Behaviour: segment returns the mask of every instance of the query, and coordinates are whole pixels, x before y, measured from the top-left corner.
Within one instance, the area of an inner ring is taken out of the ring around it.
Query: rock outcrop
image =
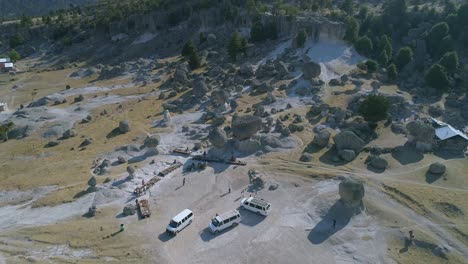
[[[149,148],[153,148],[158,146],[160,142],[160,136],[158,134],[154,134],[152,135],[147,137],[144,142],[144,147]]]
[[[366,143],[353,132],[346,130],[345,130],[336,135],[333,139],[336,145],[336,147],[338,151],[346,149],[351,150],[352,150],[356,153],[359,153],[365,145]]]
[[[446,169],[446,167],[443,163],[437,162],[433,163],[432,163],[429,168],[429,172],[433,174],[441,174],[445,173]]]
[[[223,148],[225,145],[227,141],[227,136],[225,131],[217,127],[210,131],[210,132],[208,136],[208,139],[212,145],[218,148]]]
[[[363,206],[362,200],[364,196],[365,192],[364,188],[363,183],[356,180],[351,179],[347,178],[339,184],[339,194],[342,202],[346,206],[358,212]]]
[[[204,79],[205,78],[198,78],[194,81],[193,86],[193,94],[197,97],[202,97],[208,92],[208,88]]]
[[[315,136],[312,142],[315,145],[322,148],[327,146],[329,142],[329,139],[331,135],[330,131],[329,131],[325,129],[323,130],[322,130],[318,133]]]
[[[303,64],[302,69],[303,74],[303,78],[309,80],[316,78],[320,75],[321,71],[321,69],[320,65],[314,62],[308,62]]]
[[[119,123],[119,132],[123,134],[126,133],[128,133],[130,130],[130,124],[128,120],[124,120]]]
[[[410,141],[414,142],[417,149],[421,151],[430,151],[432,148],[433,139],[435,135],[435,130],[433,126],[428,122],[421,120],[416,120],[408,123],[406,127],[412,137]]]
[[[240,140],[244,140],[250,138],[254,135],[259,131],[261,130],[262,126],[262,121],[260,117],[250,115],[247,115],[243,116],[233,117],[232,124],[233,125],[231,125],[234,137]]]

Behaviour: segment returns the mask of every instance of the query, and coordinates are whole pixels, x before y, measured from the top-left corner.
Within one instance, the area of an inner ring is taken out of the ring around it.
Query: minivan
[[[234,225],[238,225],[241,221],[241,216],[238,210],[232,210],[219,215],[218,215],[214,218],[212,220],[209,226],[211,232],[215,234],[225,229]]]
[[[193,214],[191,210],[187,209],[185,209],[173,218],[172,219],[166,229],[166,232],[169,234],[175,235],[187,226],[192,223],[193,219]]]
[[[268,215],[271,210],[271,204],[265,200],[254,197],[249,197],[241,200],[241,209],[245,209],[261,214],[265,216]]]

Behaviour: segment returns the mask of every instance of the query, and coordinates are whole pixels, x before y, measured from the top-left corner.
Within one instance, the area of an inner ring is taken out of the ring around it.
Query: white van
[[[268,215],[271,210],[271,204],[265,200],[254,197],[248,197],[250,198],[245,198],[241,200],[241,209],[245,209],[261,214],[265,216]]]
[[[166,232],[169,234],[175,235],[183,229],[188,225],[192,223],[193,219],[193,213],[189,209],[185,209],[180,213],[173,218],[172,219],[166,229]]]
[[[220,215],[218,215],[214,218],[212,220],[209,226],[211,232],[215,234],[227,228],[240,223],[241,221],[241,216],[238,210],[232,210],[227,212]]]

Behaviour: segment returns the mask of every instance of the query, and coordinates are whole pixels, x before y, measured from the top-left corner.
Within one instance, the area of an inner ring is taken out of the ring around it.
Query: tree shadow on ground
[[[429,171],[427,171],[425,175],[426,181],[429,184],[431,184],[440,179],[443,175],[444,174],[434,174]]]
[[[105,136],[107,137],[105,138],[109,139],[113,138],[122,134],[119,129],[120,128],[115,128]]]
[[[323,163],[335,166],[342,166],[348,163],[350,163],[339,158],[338,153],[335,147],[332,147],[321,156],[320,155],[319,160]]]
[[[253,227],[265,220],[266,217],[257,213],[255,213],[246,209],[242,209],[242,207],[239,207],[238,209],[242,217],[241,224],[248,226]]]
[[[400,146],[395,148],[391,155],[396,160],[402,165],[407,165],[412,163],[416,163],[422,160],[424,157],[423,153],[422,153],[414,148],[407,146]]]
[[[328,212],[326,214],[321,220],[311,231],[308,238],[313,244],[321,244],[334,234],[348,225],[353,214],[352,210],[345,206],[341,201],[342,200],[337,200],[333,206],[329,208]],[[336,226],[337,227],[333,228],[333,220],[336,220]]]

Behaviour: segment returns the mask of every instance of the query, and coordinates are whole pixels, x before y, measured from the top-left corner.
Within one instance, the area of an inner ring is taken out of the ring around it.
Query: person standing
[[[183,179],[183,187],[185,184],[186,179],[184,177]]]
[[[228,189],[228,193],[231,193],[231,186],[229,185]]]
[[[333,224],[333,229],[336,229],[336,219],[333,219],[333,223],[332,226]]]

